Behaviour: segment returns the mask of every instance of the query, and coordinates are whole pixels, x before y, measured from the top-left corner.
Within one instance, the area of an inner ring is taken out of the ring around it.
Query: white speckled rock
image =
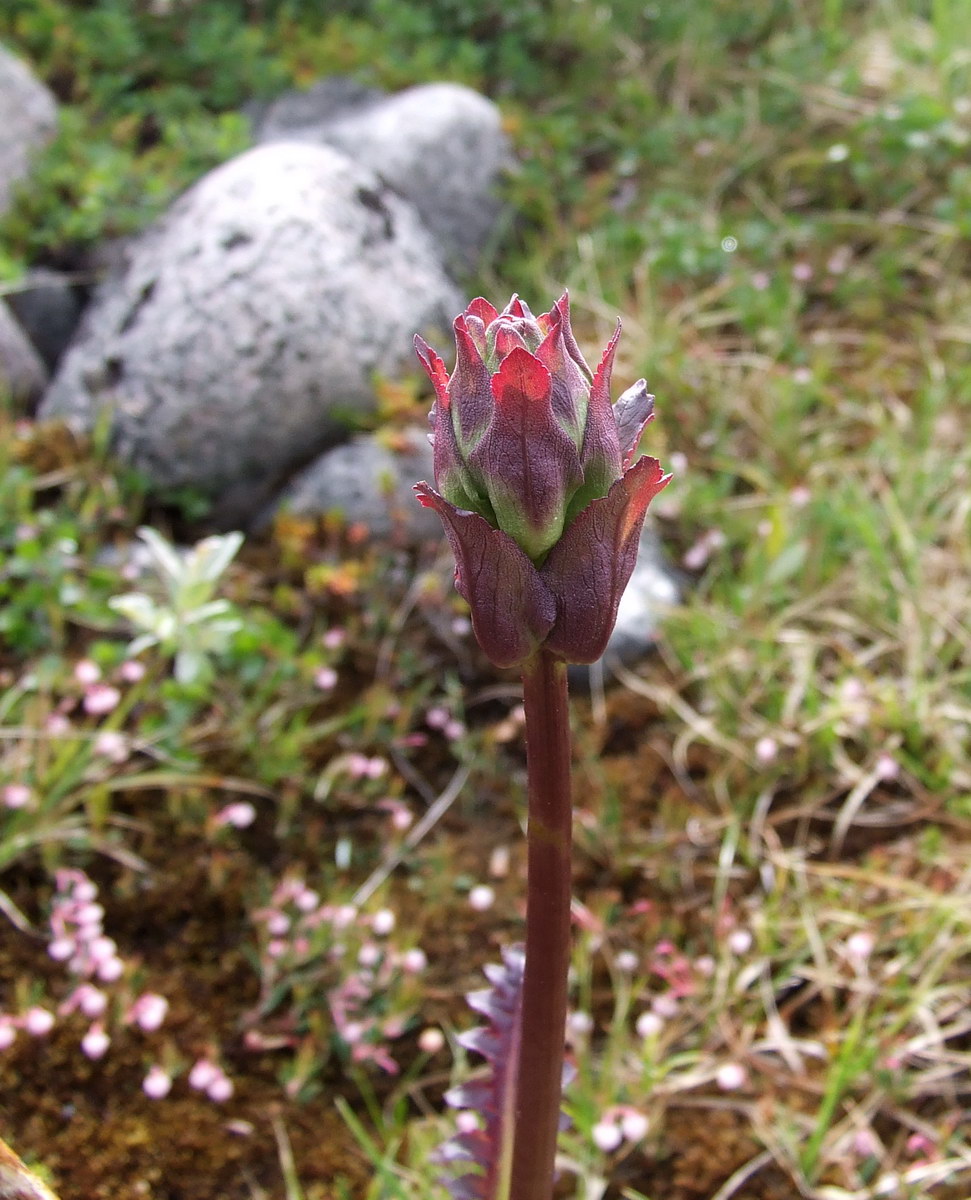
[[[57,127],[57,105],[52,93],[34,76],[28,66],[0,44],[0,213],[5,212],[10,204],[14,188],[28,173],[32,155],[53,137]]]
[[[257,123],[255,133],[258,140],[276,140],[287,137],[332,145],[380,176],[389,186],[412,203],[437,240],[449,265],[464,270],[474,268],[496,233],[502,207],[495,191],[501,173],[511,160],[498,106],[479,93],[455,83],[436,83],[413,87],[383,99],[364,89],[348,92],[335,86],[340,81],[331,80],[306,93],[278,100]]]
[[[257,147],[214,170],[181,197],[160,222],[132,245],[126,270],[100,289],[45,398],[40,412],[90,427],[100,409],[109,408],[116,452],[162,488],[191,486],[216,499],[216,520],[244,522],[262,508],[282,478],[346,435],[347,425],[374,407],[373,376],[412,368],[412,334],[417,329],[445,329],[463,301],[442,268],[437,248],[412,207],[365,169],[330,147],[283,143]]]

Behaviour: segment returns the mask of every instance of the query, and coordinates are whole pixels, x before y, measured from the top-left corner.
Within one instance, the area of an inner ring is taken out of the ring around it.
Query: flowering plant
[[[643,430],[653,415],[653,400],[642,378],[611,405],[609,387],[619,325],[593,373],[579,350],[571,329],[568,297],[565,293],[548,313],[535,317],[517,296],[500,313],[484,299],[475,299],[455,321],[456,364],[450,376],[441,358],[419,337],[415,345],[436,391],[431,417],[436,491],[425,481],[415,487],[420,502],[438,511],[456,559],[456,586],[470,605],[476,636],[485,653],[498,667],[520,665],[542,645],[565,662],[590,663],[601,657],[615,622],[618,604],[635,565],[640,533],[649,502],[669,482],[656,459],[645,456],[631,463]]]
[[[494,665],[522,669],[528,769],[528,884],[525,957],[513,956],[493,979],[495,994],[476,1003],[493,1025],[468,1034],[464,1043],[489,1060],[490,1080],[458,1094],[461,1104],[480,1100],[484,1127],[450,1141],[441,1151],[446,1161],[470,1163],[472,1171],[453,1180],[451,1194],[459,1200],[550,1200],[559,1120],[570,947],[571,840],[570,739],[566,663],[592,663],[602,655],[615,623],[619,601],[633,571],[647,506],[669,480],[655,458],[633,458],[643,430],[653,414],[653,399],[641,379],[611,405],[610,379],[619,326],[592,373],[572,336],[567,294],[537,318],[517,296],[500,313],[484,299],[476,299],[455,319],[456,363],[450,376],[441,358],[419,337],[415,346],[437,394],[431,413],[435,485],[416,484],[419,502],[438,511],[456,560],[455,586],[469,603],[477,640]]]

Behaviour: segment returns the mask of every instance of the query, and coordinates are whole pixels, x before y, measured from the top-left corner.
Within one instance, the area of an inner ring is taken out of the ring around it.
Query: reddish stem
[[[572,811],[570,787],[571,753],[566,665],[542,648],[523,666],[523,681],[528,777],[528,866],[525,975],[523,989],[520,1056],[516,1087],[516,1123],[511,1176],[511,1200],[551,1200],[560,1108],[571,940],[570,920]]]

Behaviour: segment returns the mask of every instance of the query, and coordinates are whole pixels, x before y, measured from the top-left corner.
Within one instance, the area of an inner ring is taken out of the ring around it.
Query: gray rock
[[[0,400],[10,397],[18,410],[29,410],[43,392],[48,380],[46,368],[26,335],[4,302],[0,299]]]
[[[164,218],[130,248],[125,273],[103,285],[42,403],[42,416],[65,416],[89,428],[102,408],[110,410],[115,451],[162,489],[191,486],[216,500],[216,523],[245,522],[264,507],[279,480],[346,435],[348,427],[374,408],[373,376],[411,369],[413,330],[446,328],[463,301],[442,269],[435,245],[411,206],[364,169],[329,147],[283,143],[255,148],[214,170],[180,198]]]
[[[441,521],[434,512],[419,505],[412,489],[417,480],[433,478],[433,455],[425,427],[396,432],[389,438],[379,435],[363,435],[326,452],[291,481],[275,508],[303,516],[337,513],[348,523],[364,523],[375,537],[385,538],[400,532],[411,542],[427,541],[442,537]]]
[[[32,156],[54,136],[57,124],[57,105],[52,93],[33,75],[29,67],[0,44],[0,215],[9,209],[15,186],[25,178],[29,170]]]
[[[651,524],[647,522],[641,537],[637,562],[629,583],[619,605],[616,624],[604,656],[608,663],[612,658],[629,663],[647,652],[656,641],[661,616],[665,608],[680,602],[682,591],[681,582],[666,558],[656,532]]]
[[[393,189],[412,203],[436,239],[448,264],[461,271],[472,270],[496,235],[503,209],[495,191],[501,173],[510,163],[510,153],[497,106],[471,89],[452,83],[437,83],[410,88],[380,101],[369,91],[362,91],[354,102],[334,104],[342,89],[329,94],[324,82],[317,91],[306,92],[303,105],[292,97],[289,109],[281,109],[274,120],[268,118],[256,133],[261,140],[273,140],[283,136],[333,145],[380,176]]]
[[[322,79],[306,90],[286,92],[269,102],[254,102],[244,107],[244,114],[249,118],[254,142],[258,144],[282,141],[308,141],[320,144],[320,128],[338,116],[373,106],[386,98],[386,93],[343,76],[333,76]]]
[[[50,270],[40,269],[30,272],[6,297],[8,305],[49,370],[54,369],[70,341],[80,319],[82,304],[68,277]]]

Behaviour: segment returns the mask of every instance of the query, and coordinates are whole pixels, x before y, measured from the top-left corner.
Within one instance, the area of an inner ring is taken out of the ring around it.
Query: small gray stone
[[[0,399],[10,397],[18,410],[30,410],[45,388],[48,378],[45,366],[28,338],[4,302],[0,299]]]
[[[55,369],[81,318],[82,304],[69,279],[60,273],[44,269],[30,271],[6,297],[8,305],[49,370]]]
[[[14,189],[27,175],[33,155],[53,138],[57,124],[57,104],[52,94],[33,74],[25,63],[0,44],[0,214],[6,212],[11,203]]]
[[[330,147],[281,143],[255,148],[214,170],[187,192],[158,223],[129,248],[127,270],[107,282],[96,297],[43,402],[42,415],[68,417],[89,428],[102,408],[110,410],[115,451],[162,489],[190,486],[217,500],[215,523],[246,522],[264,507],[280,480],[346,435],[347,428],[374,409],[374,374],[391,376],[412,366],[414,330],[443,330],[464,301],[442,269],[437,248],[412,207],[367,171]]]
[[[363,523],[375,537],[386,538],[396,532],[403,533],[410,543],[433,540],[442,536],[441,522],[433,511],[422,507],[415,497],[413,486],[419,479],[433,479],[433,455],[426,428],[412,428],[392,434],[391,438],[381,435],[363,435],[324,453],[293,480],[281,496],[277,509],[303,516],[337,513],[348,523]]]
[[[386,93],[343,76],[333,76],[322,79],[308,89],[287,91],[270,102],[255,102],[246,106],[243,111],[250,121],[253,139],[256,144],[283,141],[311,141],[319,144],[321,127],[338,116],[371,107],[385,98]]]
[[[628,663],[646,653],[656,641],[660,619],[664,609],[679,603],[682,591],[681,584],[667,560],[657,534],[652,525],[647,523],[641,537],[637,562],[629,583],[619,605],[616,624],[604,656],[608,662],[612,658]]]

